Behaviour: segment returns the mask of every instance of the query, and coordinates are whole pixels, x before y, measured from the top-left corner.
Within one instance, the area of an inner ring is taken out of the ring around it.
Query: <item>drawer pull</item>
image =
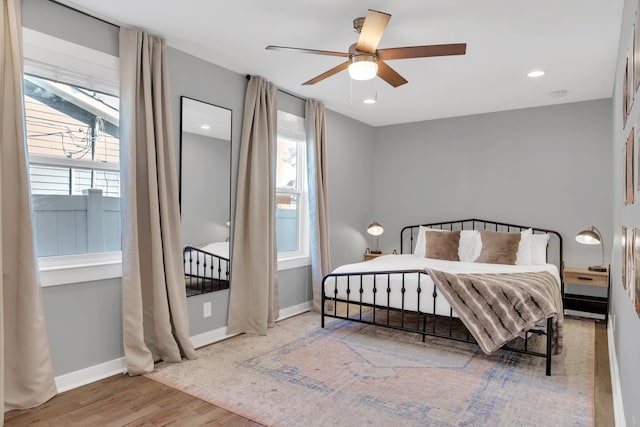
[[[578,279],[581,280],[592,281],[593,279],[594,278],[588,277],[582,277],[578,276]]]

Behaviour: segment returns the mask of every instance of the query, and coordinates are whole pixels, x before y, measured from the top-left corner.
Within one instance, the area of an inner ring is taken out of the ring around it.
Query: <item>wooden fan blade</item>
[[[464,55],[466,52],[466,43],[461,43],[457,44],[431,45],[406,47],[382,49],[378,50],[378,57],[382,60],[388,60],[401,59],[455,55]]]
[[[392,15],[369,9],[360,33],[356,49],[361,52],[365,52],[375,54],[378,45],[381,39],[391,17]]]
[[[302,84],[305,85],[312,85],[321,81],[335,74],[348,68],[349,62],[347,61],[327,71],[308,81]]]
[[[393,87],[397,87],[402,85],[408,83],[408,81],[394,70],[385,63],[379,59],[378,64],[378,70],[377,75],[388,83]]]
[[[264,49],[269,50],[291,50],[301,52],[303,53],[316,54],[331,56],[345,57],[349,57],[349,53],[338,52],[332,51],[319,50],[300,48],[289,47],[269,45]]]

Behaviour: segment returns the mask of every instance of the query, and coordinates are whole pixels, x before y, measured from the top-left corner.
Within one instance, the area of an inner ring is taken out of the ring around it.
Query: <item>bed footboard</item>
[[[322,283],[322,301],[321,326],[325,328],[325,318],[334,318],[420,334],[424,342],[428,335],[462,342],[477,343],[473,337],[455,314],[425,270],[392,270],[371,272],[331,273],[324,277]],[[505,345],[502,349],[546,358],[546,376],[551,374],[553,324],[551,316],[546,323],[546,348],[542,351],[531,343],[530,338],[534,335],[544,334],[544,331],[534,330],[525,332],[523,338]]]
[[[208,252],[193,246],[186,246],[183,251],[183,259],[185,274],[185,284],[188,296],[221,290],[229,288],[229,259],[225,257]]]

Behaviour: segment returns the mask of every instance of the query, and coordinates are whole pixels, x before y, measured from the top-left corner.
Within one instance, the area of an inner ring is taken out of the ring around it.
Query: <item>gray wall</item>
[[[402,226],[449,219],[480,218],[557,230],[564,237],[566,265],[576,267],[600,264],[601,248],[577,244],[574,238],[576,233],[592,224],[600,228],[609,245],[611,241],[611,151],[607,145],[611,132],[611,100],[594,101],[470,116],[376,128],[373,165],[375,193],[373,211],[385,229],[381,245],[386,252],[399,246],[399,234]]]
[[[73,10],[45,0],[21,0],[23,26],[81,45],[116,56],[118,56],[119,45],[117,37],[118,27],[88,17]]]
[[[622,394],[626,425],[631,426],[640,425],[640,363],[640,319],[622,285],[621,272],[621,226],[640,227],[640,204],[637,200],[633,205],[625,206],[623,197],[624,181],[624,153],[626,139],[633,127],[639,125],[640,115],[640,93],[636,94],[634,103],[626,125],[623,130],[622,109],[622,90],[625,56],[632,37],[636,0],[625,0],[624,5],[621,36],[617,60],[616,79],[613,94],[613,124],[612,141],[609,148],[612,153],[613,182],[610,190],[613,196],[612,207],[613,214],[612,225],[614,233],[611,299],[611,319]],[[639,152],[638,137],[636,137],[636,157]],[[639,167],[638,156],[634,160],[635,169]],[[636,201],[640,195],[636,192]]]
[[[342,264],[362,261],[365,248],[375,246],[375,241],[366,232],[366,228],[373,220],[373,207],[374,189],[373,178],[378,171],[372,166],[375,129],[368,125],[358,122],[329,110],[326,113],[328,180],[331,264],[334,268]]]
[[[283,309],[289,307],[293,307],[312,300],[312,291],[311,266],[278,271],[278,287],[280,308]]]
[[[122,292],[120,279],[110,279],[77,284],[62,285],[43,288],[43,301],[46,321],[55,374],[57,376],[123,357],[122,318]]]

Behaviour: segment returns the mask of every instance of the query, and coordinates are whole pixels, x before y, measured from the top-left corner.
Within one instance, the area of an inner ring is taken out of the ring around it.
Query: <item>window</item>
[[[94,91],[89,91],[72,85],[33,76],[25,75],[24,80],[26,131],[30,165],[31,195],[82,195],[86,189],[98,189],[102,191],[103,196],[119,198],[120,194],[119,169],[118,101],[117,97]]]
[[[110,266],[120,262],[120,199],[118,62],[116,57],[24,28],[24,54],[25,58],[24,97],[27,142],[36,252],[41,259],[41,271],[55,270],[57,276],[53,281],[60,283],[89,280],[77,274],[78,267]],[[61,269],[75,267],[76,278],[72,280],[59,274]],[[107,278],[93,273],[89,279]],[[117,277],[113,269],[107,275]]]
[[[277,162],[276,167],[276,233],[277,247],[279,259],[308,256],[308,209],[306,163],[306,143],[303,118],[278,110]]]

